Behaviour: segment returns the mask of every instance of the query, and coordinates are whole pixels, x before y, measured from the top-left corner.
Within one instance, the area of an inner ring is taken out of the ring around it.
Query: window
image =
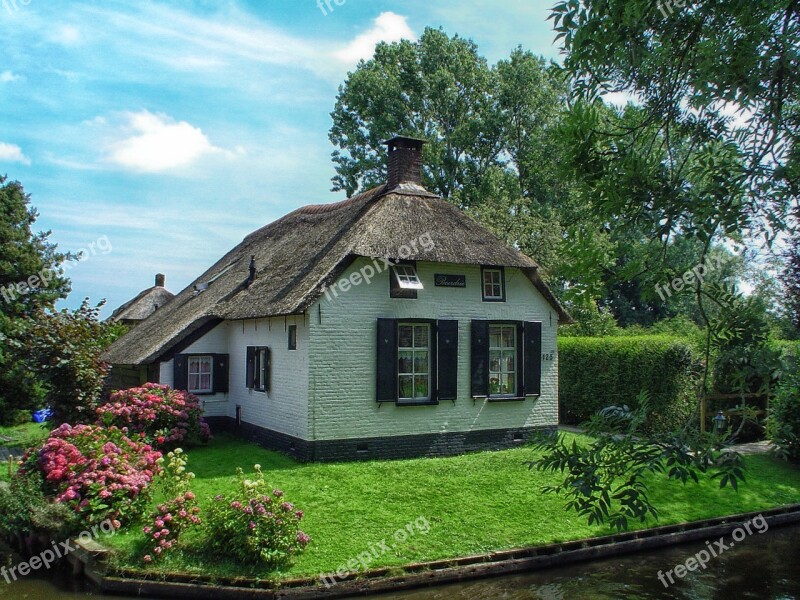
[[[192,393],[213,393],[213,358],[210,354],[206,356],[188,356],[188,391]]]
[[[271,352],[269,347],[247,347],[247,355],[246,384],[248,388],[257,391],[266,392],[270,392],[271,374]]]
[[[489,396],[515,396],[517,379],[517,325],[490,325],[489,330]]]
[[[523,400],[527,397],[541,396],[542,362],[542,322],[492,321],[479,319],[471,321],[470,362],[471,393],[473,398],[487,398],[491,400]]]
[[[427,401],[431,399],[430,354],[431,347],[430,345],[431,329],[429,324],[407,323],[400,323],[398,327],[398,401]]]
[[[418,290],[424,289],[416,271],[416,266],[412,263],[401,263],[391,267],[390,284],[390,298],[399,298],[416,299]]]
[[[482,296],[484,301],[497,301],[501,302],[505,301],[504,269],[500,268],[482,268]]]
[[[227,393],[229,386],[229,363],[227,354],[175,354],[173,358],[173,385],[174,389],[189,391],[196,394],[214,394]]]
[[[456,401],[458,394],[458,339],[459,325],[457,320],[440,320],[416,319],[412,321],[381,318],[377,319],[376,402],[392,402],[401,406],[432,405],[444,400]]]
[[[297,325],[288,325],[288,350],[297,350]]]
[[[416,272],[416,269],[414,265],[406,264],[400,264],[393,267],[394,273],[399,285],[403,289],[413,289],[418,290],[423,289],[423,287]]]

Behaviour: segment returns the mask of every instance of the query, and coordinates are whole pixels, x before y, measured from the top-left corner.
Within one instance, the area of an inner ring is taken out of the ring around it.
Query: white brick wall
[[[301,438],[306,438],[308,418],[308,331],[303,315],[294,317],[224,322],[181,352],[189,354],[217,353],[229,355],[229,392],[225,394],[201,395],[205,416],[228,416],[235,419],[237,405],[241,405],[243,421]],[[254,391],[246,388],[246,350],[247,346],[269,346],[272,351],[272,384],[270,393]],[[160,382],[173,386],[173,360],[160,364]],[[289,352],[287,328],[292,324],[297,325],[297,350]]]
[[[425,289],[419,292],[417,300],[389,298],[389,271],[383,272],[369,284],[363,283],[337,296],[324,297],[310,309],[310,395],[314,400],[309,409],[309,431],[313,439],[322,440],[551,425],[557,425],[557,313],[518,269],[506,269],[506,303],[488,303],[481,300],[480,267],[473,266],[418,263],[418,271]],[[390,403],[378,404],[375,400],[376,330],[378,317],[392,318],[458,319],[459,323],[459,352],[458,397],[457,402],[443,401],[434,406],[400,407]],[[475,318],[538,321],[543,323],[542,353],[553,353],[556,359],[542,362],[542,396],[538,399],[530,398],[523,401],[493,402],[472,399],[470,392],[470,320]],[[433,273],[466,274],[466,289],[434,287]],[[358,258],[340,279],[345,278],[371,261]],[[317,317],[321,307],[321,324]]]

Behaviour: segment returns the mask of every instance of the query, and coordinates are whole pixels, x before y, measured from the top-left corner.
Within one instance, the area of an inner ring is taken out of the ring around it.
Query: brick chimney
[[[426,140],[401,136],[397,136],[383,143],[388,146],[388,189],[393,189],[402,183],[414,183],[422,186],[422,147]]]
[[[155,275],[155,286],[158,287],[165,287],[165,275],[160,273]]]

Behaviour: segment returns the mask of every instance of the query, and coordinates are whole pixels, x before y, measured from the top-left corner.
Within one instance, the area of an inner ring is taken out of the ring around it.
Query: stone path
[[[728,449],[736,451],[743,455],[764,454],[771,452],[775,446],[768,440],[761,441],[733,445]],[[559,425],[559,430],[574,433],[584,433],[584,430],[575,426],[563,425]]]

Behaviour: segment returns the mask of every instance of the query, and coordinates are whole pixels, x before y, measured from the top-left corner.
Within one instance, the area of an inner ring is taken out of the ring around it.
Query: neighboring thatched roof
[[[225,319],[238,320],[302,313],[324,293],[324,286],[333,282],[356,256],[397,258],[399,248],[427,234],[436,246],[428,252],[417,242],[418,251],[408,259],[433,262],[518,267],[526,274],[559,313],[560,322],[570,322],[570,318],[538,276],[536,262],[498,239],[485,228],[456,207],[414,184],[404,183],[389,192],[383,185],[340,203],[303,207],[252,233],[164,307],[114,343],[104,354],[103,359],[114,364],[147,364],[168,356],[183,344]],[[256,274],[252,284],[247,283],[251,256],[255,256]]]
[[[122,321],[142,321],[148,317],[157,310],[163,307],[173,299],[175,295],[163,287],[159,286],[154,286],[139,293],[136,297],[117,308],[108,319],[111,321],[117,322]]]

